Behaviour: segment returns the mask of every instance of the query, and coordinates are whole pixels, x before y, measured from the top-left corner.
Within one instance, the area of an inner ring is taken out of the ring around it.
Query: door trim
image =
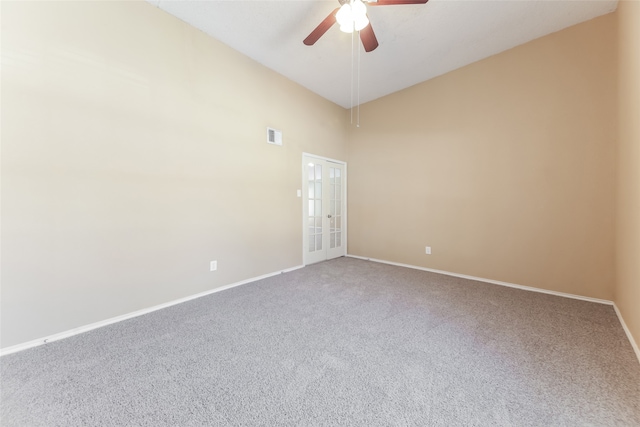
[[[344,220],[344,224],[343,239],[346,257],[348,251],[348,179],[347,162],[310,153],[303,152],[301,158],[301,191],[304,189],[305,177],[305,157],[311,157],[317,159],[342,165],[344,168],[344,208],[343,212]],[[301,218],[302,240],[301,244],[302,254],[302,265],[309,265],[305,263],[305,254],[304,235],[305,237],[307,219],[304,213],[304,201],[308,196],[302,193],[301,214]]]

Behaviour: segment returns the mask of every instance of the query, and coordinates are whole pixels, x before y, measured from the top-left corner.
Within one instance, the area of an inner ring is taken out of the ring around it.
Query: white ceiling
[[[360,54],[360,103],[367,102],[421,82],[545,35],[616,10],[618,0],[431,0],[425,5],[368,6],[368,14],[379,42],[379,48],[366,54],[359,43],[352,58],[356,64]],[[337,0],[225,0],[147,0],[161,9],[192,25],[238,51],[346,109],[359,103],[356,95],[352,101],[352,59],[351,34],[342,33],[336,24],[313,46],[305,46],[301,41],[339,4]]]

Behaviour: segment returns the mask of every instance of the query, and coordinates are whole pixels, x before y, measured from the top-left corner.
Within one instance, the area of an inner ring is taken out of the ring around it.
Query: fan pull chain
[[[357,78],[357,122],[356,127],[360,128],[360,67],[361,63],[360,60],[361,50],[359,44],[357,48],[358,53],[358,57]],[[357,33],[360,34],[360,32]]]
[[[354,34],[352,31],[351,36],[352,37],[351,44],[351,61],[350,90],[350,94],[351,98],[350,103],[350,115],[351,117],[350,122],[353,126],[353,109],[354,87]]]

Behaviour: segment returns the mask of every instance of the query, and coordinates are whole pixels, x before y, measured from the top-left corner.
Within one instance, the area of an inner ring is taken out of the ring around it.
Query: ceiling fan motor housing
[[[358,31],[363,45],[366,52],[371,52],[379,46],[378,42],[365,10],[364,15],[359,24],[353,22],[351,26],[344,25],[345,29],[340,29],[346,32]],[[316,43],[319,38],[332,26],[336,23],[336,16],[345,4],[352,4],[352,0],[338,0],[341,6],[333,10],[302,42],[306,45],[311,46]],[[409,5],[425,4],[429,0],[359,0],[374,6]]]

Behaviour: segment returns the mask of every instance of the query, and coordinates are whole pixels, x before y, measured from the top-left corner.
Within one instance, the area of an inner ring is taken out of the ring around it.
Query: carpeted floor
[[[218,293],[100,329],[1,358],[0,422],[1,426],[319,426],[336,425],[367,426],[389,425],[542,426],[640,426],[640,366],[612,307],[349,258],[340,258]]]

